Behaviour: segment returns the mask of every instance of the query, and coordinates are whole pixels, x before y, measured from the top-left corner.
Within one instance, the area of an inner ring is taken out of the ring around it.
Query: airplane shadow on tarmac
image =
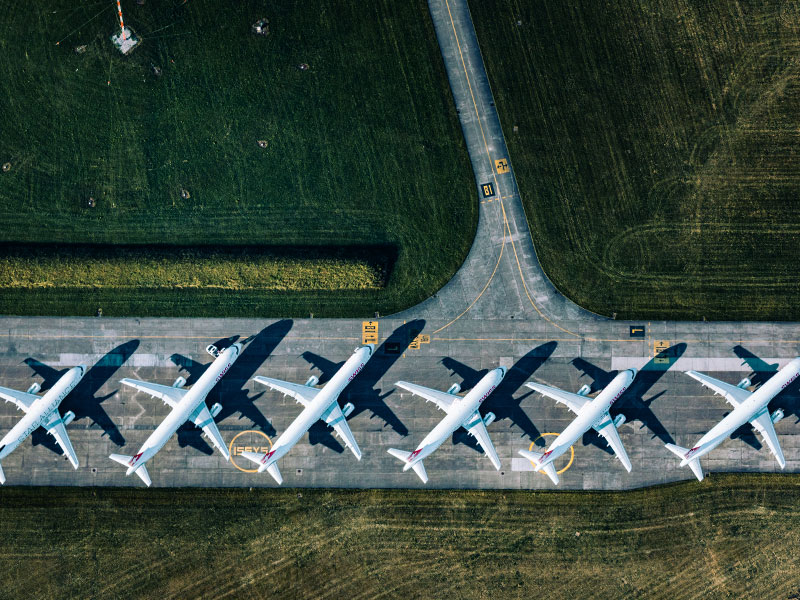
[[[208,394],[206,402],[209,407],[218,401],[223,407],[215,419],[218,424],[238,412],[239,420],[246,418],[257,428],[270,436],[274,436],[276,432],[274,428],[254,403],[265,391],[260,391],[251,397],[246,387],[258,369],[293,327],[292,319],[285,319],[277,322],[263,329],[259,333],[244,340],[244,347],[241,354],[222,379]],[[177,430],[177,438],[180,447],[190,446],[207,455],[213,454],[214,450],[204,439],[202,431],[188,421]],[[186,386],[193,385],[211,363],[203,364],[179,354],[174,354],[169,358],[187,374]],[[213,343],[219,350],[223,350],[239,340],[239,336],[232,336]]]
[[[408,430],[384,400],[395,391],[393,387],[384,393],[382,388],[378,387],[380,381],[408,348],[410,344],[425,326],[425,320],[415,320],[404,324],[393,331],[376,350],[362,371],[343,391],[340,397],[340,406],[349,401],[355,406],[349,420],[368,410],[371,414],[370,419],[377,418],[384,422],[384,427],[390,427],[398,434],[404,437],[408,435]],[[339,453],[343,452],[345,448],[334,438],[329,427],[319,420],[309,430],[309,440],[312,445],[321,444]],[[302,357],[321,373],[320,384],[327,382],[345,362],[335,363],[311,352],[303,352]]]
[[[752,385],[750,389],[758,389],[778,371],[778,363],[771,364],[764,361],[741,345],[733,347],[733,352],[747,364],[753,371],[746,376],[751,380]],[[772,400],[767,408],[772,412],[779,408],[787,415],[794,415],[797,419],[796,423],[800,421],[800,380],[794,382]],[[750,424],[746,423],[731,434],[730,439],[739,439],[757,450],[761,450],[763,445]]]
[[[518,426],[522,431],[520,438],[526,437],[544,444],[539,431],[520,406],[522,401],[534,392],[528,389],[521,395],[515,398],[514,394],[552,354],[557,346],[557,342],[551,341],[534,348],[516,362],[508,371],[502,381],[491,395],[484,402],[482,407],[485,414],[491,412],[495,414],[496,422],[507,420],[507,427]],[[477,371],[450,357],[441,359],[446,368],[463,379],[462,391],[472,388],[489,371],[485,369]],[[483,450],[472,436],[464,428],[460,428],[453,433],[453,444],[462,443],[482,454]]]
[[[659,438],[662,443],[674,443],[674,440],[655,415],[650,407],[655,400],[667,392],[666,390],[658,393],[645,400],[644,396],[685,351],[687,347],[685,343],[679,343],[660,352],[641,367],[632,384],[620,400],[610,411],[611,417],[615,418],[617,414],[623,414],[628,422],[638,421],[653,434],[652,438]],[[571,364],[593,379],[590,394],[606,387],[619,371],[606,371],[581,358],[575,358]],[[609,454],[614,453],[604,440],[592,428],[584,434],[582,442],[584,446],[592,444]]]
[[[114,444],[121,447],[125,445],[125,440],[117,427],[102,407],[102,403],[116,394],[118,389],[103,396],[95,396],[99,390],[130,357],[136,350],[140,344],[139,340],[131,340],[114,348],[106,354],[91,367],[78,384],[62,402],[59,411],[62,416],[70,409],[75,415],[75,422],[88,417],[92,423],[98,425]],[[44,364],[33,358],[27,358],[23,361],[33,369],[35,374],[43,378],[42,391],[49,389],[67,370],[57,370]],[[57,454],[64,454],[53,438],[42,428],[38,428],[31,435],[33,445],[43,445]]]

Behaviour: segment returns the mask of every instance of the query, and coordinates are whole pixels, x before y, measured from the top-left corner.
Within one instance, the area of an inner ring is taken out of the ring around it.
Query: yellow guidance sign
[[[379,335],[378,337],[379,326],[377,321],[364,321],[362,324],[362,345],[371,344],[376,344],[377,346]]]
[[[498,174],[504,174],[510,172],[510,166],[506,158],[502,158],[494,161],[496,170]]]

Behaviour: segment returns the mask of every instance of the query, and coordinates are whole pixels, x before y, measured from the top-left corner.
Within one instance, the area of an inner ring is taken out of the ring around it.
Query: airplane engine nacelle
[[[737,385],[738,388],[740,388],[744,389],[749,387],[753,384],[749,378],[743,378]]]
[[[219,350],[215,345],[212,344],[206,347],[206,352],[213,357],[216,358],[220,355]]]
[[[27,393],[31,394],[35,394],[39,392],[42,386],[38,383],[34,383],[28,388]]]
[[[590,392],[591,390],[591,386],[587,384],[585,384],[577,391],[577,395],[583,396],[587,396]]]
[[[215,403],[210,409],[210,414],[213,419],[215,417],[219,414],[222,409],[222,405],[219,403]]]
[[[460,385],[456,383],[455,383],[451,385],[451,386],[447,391],[448,394],[454,395],[459,393],[461,389]]]
[[[182,388],[186,385],[187,381],[184,377],[179,376],[174,382],[172,386],[174,388]]]
[[[496,417],[496,416],[493,412],[489,412],[483,417],[484,425],[488,427],[489,425],[495,421]]]
[[[71,411],[67,411],[64,415],[63,417],[63,421],[65,426],[69,425],[74,419],[75,417],[75,413]]]
[[[355,407],[352,403],[348,402],[342,408],[342,412],[345,418],[349,417],[349,416],[353,411]]]
[[[778,409],[772,413],[770,418],[773,424],[777,423],[779,421],[784,418],[785,415],[782,409]]]
[[[312,375],[307,381],[306,380],[305,386],[312,387],[316,385],[319,381],[318,377]]]
[[[617,428],[618,428],[626,422],[626,418],[623,414],[619,414],[614,418],[613,423],[616,429]]]

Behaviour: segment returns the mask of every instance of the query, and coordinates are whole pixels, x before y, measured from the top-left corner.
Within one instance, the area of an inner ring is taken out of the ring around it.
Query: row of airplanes
[[[214,420],[222,407],[218,402],[209,409],[205,401],[210,391],[222,378],[241,354],[243,343],[234,343],[222,350],[212,345],[205,350],[215,358],[191,389],[185,389],[186,380],[181,376],[170,386],[125,378],[120,382],[159,399],[172,408],[170,413],[133,456],[111,454],[110,459],[126,466],[126,475],[137,474],[149,487],[151,480],[145,465],[186,421],[192,421],[229,461],[231,456]],[[316,387],[320,380],[313,375],[303,385],[256,375],[255,381],[293,398],[304,407],[302,412],[276,440],[266,454],[243,451],[242,456],[258,465],[258,472],[267,471],[278,484],[283,483],[278,463],[318,419],[330,426],[360,461],[361,451],[347,423],[347,418],[354,409],[352,403],[339,406],[339,395],[364,367],[375,351],[373,343],[359,347],[323,387]],[[748,422],[759,432],[782,469],[785,461],[774,426],[784,415],[780,409],[770,414],[767,407],[771,400],[800,376],[800,360],[798,356],[755,391],[749,391],[752,382],[746,377],[735,386],[695,371],[686,373],[726,399],[735,408],[689,449],[672,444],[665,446],[681,459],[680,466],[688,465],[700,481],[704,476],[699,460],[721,443],[734,431]],[[526,386],[566,406],[577,416],[543,453],[520,449],[519,454],[531,461],[535,469],[544,472],[556,485],[560,481],[553,463],[591,428],[604,438],[627,471],[631,472],[631,463],[616,429],[626,420],[621,414],[612,419],[609,411],[632,384],[637,374],[637,369],[628,369],[620,373],[593,398],[588,384],[575,393],[529,381]],[[446,415],[412,452],[391,448],[387,452],[403,462],[403,472],[411,469],[426,483],[428,478],[423,462],[459,428],[464,427],[477,441],[495,468],[499,471],[501,463],[487,431],[495,416],[491,413],[481,416],[480,407],[504,378],[507,369],[500,367],[488,372],[466,395],[460,396],[460,385],[454,384],[445,392],[402,381],[397,381],[396,386],[435,404]],[[79,463],[65,428],[76,416],[70,411],[61,416],[58,406],[87,372],[86,366],[70,368],[44,395],[37,395],[41,388],[36,382],[25,392],[0,387],[0,397],[16,406],[26,414],[0,441],[0,462],[40,426],[53,436],[75,469]],[[6,481],[0,465],[0,484]]]

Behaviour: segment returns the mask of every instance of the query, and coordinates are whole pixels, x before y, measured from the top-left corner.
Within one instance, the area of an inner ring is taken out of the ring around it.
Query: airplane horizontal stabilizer
[[[242,451],[241,456],[258,465],[259,467],[263,465],[262,460],[264,457],[264,453],[257,453],[249,451]]]
[[[145,484],[149,487],[151,486],[151,480],[148,472],[145,465],[143,464],[134,471],[139,477],[140,477]]]
[[[704,474],[702,468],[700,464],[699,459],[694,459],[688,463],[692,471],[698,480],[698,481],[702,481],[704,478]]]
[[[422,461],[418,460],[412,467],[415,473],[419,476],[423,483],[427,483],[428,477]]]
[[[537,470],[542,470],[551,480],[554,484],[558,485],[559,481],[558,475],[552,462],[550,462],[543,466],[541,466],[544,457],[543,453],[520,449],[517,454],[529,459]]]
[[[673,444],[667,443],[669,444],[665,444],[665,447],[681,459],[684,459],[685,455],[689,452],[689,449]]]
[[[6,478],[3,471],[1,464],[0,467],[0,484],[4,484],[6,480]]]
[[[387,452],[391,455],[395,457],[404,462],[407,462],[411,454],[410,452],[405,451],[393,448],[389,448]]]
[[[130,464],[129,464],[133,457],[132,456],[117,454],[112,454],[108,457],[112,460],[129,468]]]
[[[275,480],[280,486],[283,480],[276,461],[274,462],[268,466],[266,470]]]

